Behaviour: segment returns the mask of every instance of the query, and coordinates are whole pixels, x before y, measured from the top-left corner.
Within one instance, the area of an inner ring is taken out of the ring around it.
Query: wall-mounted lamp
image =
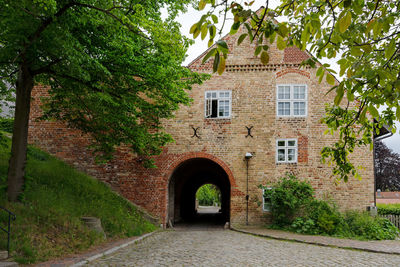
[[[248,225],[248,215],[249,197],[249,161],[253,156],[253,154],[249,152],[248,151],[245,155],[246,165],[247,174],[246,185],[247,185],[246,192],[247,192],[246,197],[246,225]]]
[[[248,152],[245,154],[245,159],[248,160],[252,158],[253,157],[252,153]]]

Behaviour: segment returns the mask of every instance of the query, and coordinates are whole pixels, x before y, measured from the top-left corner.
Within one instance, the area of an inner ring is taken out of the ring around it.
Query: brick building
[[[90,151],[86,147],[89,137],[76,130],[69,129],[59,122],[39,122],[35,120],[40,114],[40,98],[47,95],[46,87],[36,86],[33,92],[34,101],[32,106],[29,133],[29,141],[61,159],[108,184],[115,190],[159,219],[161,223],[174,222],[191,218],[195,212],[195,193],[200,186],[206,183],[213,183],[220,188],[222,196],[222,212],[225,221],[244,223],[247,216],[251,225],[264,222],[269,218],[268,205],[264,205],[260,184],[269,185],[289,171],[310,182],[315,189],[317,198],[332,198],[343,209],[364,209],[374,201],[373,156],[369,148],[361,149],[354,153],[355,164],[364,166],[361,180],[352,179],[347,183],[335,184],[330,167],[321,162],[320,150],[334,141],[334,136],[322,134],[327,127],[319,122],[325,113],[325,104],[332,102],[334,94],[325,95],[330,87],[324,80],[320,85],[315,75],[316,69],[299,68],[300,62],[308,57],[307,53],[291,47],[281,51],[272,44],[269,50],[270,62],[265,67],[254,55],[254,45],[244,41],[240,46],[236,45],[240,30],[237,35],[224,37],[231,50],[225,72],[221,76],[215,75],[201,85],[195,87],[189,93],[193,100],[191,107],[182,107],[176,114],[175,119],[165,121],[165,129],[175,138],[175,143],[168,145],[160,156],[155,157],[157,169],[145,169],[137,158],[125,148],[119,148],[113,160],[105,165],[96,165]],[[189,65],[193,71],[212,73],[212,58],[204,64],[200,64],[207,51]],[[246,153],[252,153],[252,158],[245,160]]]

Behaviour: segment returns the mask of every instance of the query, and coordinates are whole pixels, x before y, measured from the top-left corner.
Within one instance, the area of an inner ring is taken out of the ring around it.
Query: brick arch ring
[[[236,187],[236,183],[232,172],[226,163],[221,160],[218,158],[210,154],[203,152],[188,152],[190,153],[185,153],[183,154],[168,167],[166,174],[166,181],[168,181],[167,186],[169,183],[171,178],[174,171],[183,163],[188,160],[193,159],[199,158],[200,159],[208,159],[219,165],[225,172],[227,175],[230,182],[232,188]]]

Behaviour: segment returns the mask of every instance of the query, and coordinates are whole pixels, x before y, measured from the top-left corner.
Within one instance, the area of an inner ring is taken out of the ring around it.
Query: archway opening
[[[205,158],[196,158],[183,161],[174,171],[170,179],[169,187],[168,216],[168,222],[174,225],[178,223],[192,223],[223,224],[229,222],[230,206],[230,200],[231,186],[228,175],[220,165],[213,161]],[[215,208],[209,210],[199,209],[196,203],[196,194],[203,185],[213,186],[219,194],[217,204],[221,203],[216,212],[209,212]]]

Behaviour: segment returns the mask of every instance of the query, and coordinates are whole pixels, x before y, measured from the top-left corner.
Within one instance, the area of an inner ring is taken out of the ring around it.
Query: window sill
[[[203,119],[208,120],[231,120],[231,117],[206,117]]]
[[[307,116],[276,116],[276,119],[279,120],[306,120]]]
[[[299,163],[297,162],[276,162],[276,165],[296,165]]]

